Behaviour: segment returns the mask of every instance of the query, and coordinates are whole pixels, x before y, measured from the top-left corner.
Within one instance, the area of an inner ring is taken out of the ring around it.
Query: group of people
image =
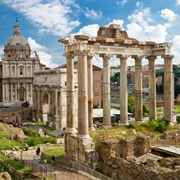
[[[40,159],[39,162],[41,164],[47,164],[47,158],[43,158],[45,159]],[[51,158],[52,164],[55,160],[55,156],[53,154]]]

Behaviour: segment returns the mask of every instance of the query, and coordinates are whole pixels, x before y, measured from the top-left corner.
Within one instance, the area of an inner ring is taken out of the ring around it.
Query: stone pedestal
[[[95,155],[94,144],[91,138],[84,138],[86,139],[79,138],[75,135],[70,134],[66,134],[65,137],[65,149],[67,154],[75,160],[80,162],[91,167],[94,167],[95,161],[96,160]]]

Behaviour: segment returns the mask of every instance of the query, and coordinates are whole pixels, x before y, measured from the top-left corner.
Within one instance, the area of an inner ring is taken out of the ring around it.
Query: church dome
[[[18,24],[18,20],[16,20],[16,25],[14,27],[14,32],[12,36],[8,39],[5,45],[4,52],[4,57],[8,59],[23,59],[30,58],[30,51],[31,53],[30,47],[27,40],[21,35],[20,30],[20,26]]]

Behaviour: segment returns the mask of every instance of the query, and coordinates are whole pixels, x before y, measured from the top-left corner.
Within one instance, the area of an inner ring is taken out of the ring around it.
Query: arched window
[[[20,68],[20,75],[23,75],[23,68]]]

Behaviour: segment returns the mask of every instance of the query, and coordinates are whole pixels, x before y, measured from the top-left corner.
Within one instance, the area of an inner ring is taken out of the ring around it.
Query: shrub
[[[149,112],[149,108],[145,105],[143,103],[143,114],[146,118],[148,116]]]
[[[177,116],[176,118],[177,124],[180,124],[180,116]]]
[[[51,137],[43,137],[37,136],[36,138],[32,137],[30,137],[26,139],[26,143],[30,146],[35,146],[39,144],[44,144],[48,143],[55,144],[57,143],[56,139]]]
[[[34,136],[35,137],[40,136],[38,132],[36,131],[25,127],[24,129],[23,127],[23,131],[26,136]]]
[[[152,131],[161,132],[159,133],[164,133],[167,129],[168,124],[162,119],[156,119],[158,120],[154,120],[144,123],[142,123],[142,127],[143,126]]]
[[[127,125],[124,126],[129,129],[134,129],[135,127],[135,125],[131,123]]]

